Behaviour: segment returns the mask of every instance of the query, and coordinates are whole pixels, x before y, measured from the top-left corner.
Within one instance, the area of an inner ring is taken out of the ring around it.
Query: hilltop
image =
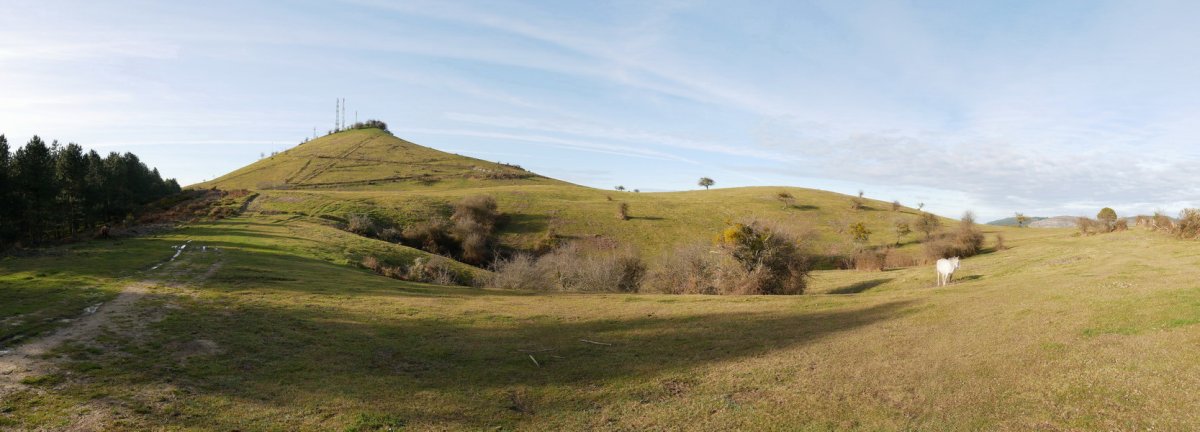
[[[210,181],[198,184],[194,187],[215,187],[224,189],[351,189],[367,187],[399,189],[423,186],[471,187],[485,185],[516,184],[558,184],[562,183],[529,172],[517,166],[501,164],[439,151],[403,140],[382,129],[372,128],[341,131],[303,143],[293,148],[273,155]]]

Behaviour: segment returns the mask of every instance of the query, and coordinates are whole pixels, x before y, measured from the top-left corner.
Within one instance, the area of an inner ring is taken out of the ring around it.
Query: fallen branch
[[[585,339],[580,339],[579,341],[581,342],[598,345],[606,346],[610,346],[613,344],[608,343],[598,342]]]
[[[528,356],[535,365],[536,366],[540,368],[540,363],[531,355]]]

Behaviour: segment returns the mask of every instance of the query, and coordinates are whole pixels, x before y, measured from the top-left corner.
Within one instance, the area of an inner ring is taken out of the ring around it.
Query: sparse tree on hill
[[[897,240],[896,244],[901,245],[904,237],[905,237],[911,233],[910,225],[906,222],[901,220],[897,220],[894,224],[894,231],[897,236]]]
[[[615,190],[620,191],[625,191],[626,189],[623,185],[619,185],[615,187]]]
[[[902,206],[900,202],[898,200],[894,200],[891,204],[892,211],[895,212],[900,210]]]
[[[864,191],[860,189],[858,192],[858,197],[860,198],[864,198],[865,193]]]
[[[925,203],[921,202],[922,203],[918,203],[918,207],[917,207],[919,211],[923,211],[924,206],[925,208]]]
[[[706,177],[701,177],[698,182],[698,185],[704,187],[705,187],[707,191],[709,188],[715,184],[715,182],[713,179]]]
[[[937,231],[941,224],[940,220],[934,215],[930,213],[922,213],[913,226],[917,231],[925,234],[926,239],[930,238],[933,232]]]
[[[865,244],[869,242],[869,238],[872,233],[866,226],[865,223],[860,221],[852,224],[849,227],[849,232],[854,242],[860,244]]]
[[[786,191],[782,191],[777,193],[776,198],[778,200],[783,204],[783,208],[786,209],[794,207],[795,203],[795,199],[793,195]]]

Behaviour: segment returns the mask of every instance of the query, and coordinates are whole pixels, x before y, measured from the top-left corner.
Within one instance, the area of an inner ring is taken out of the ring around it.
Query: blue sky
[[[1039,215],[1092,214],[1106,204],[1125,214],[1199,206],[1200,182],[1194,181],[1200,131],[1200,25],[1200,3],[1143,1],[695,2],[611,2],[229,1],[6,1],[0,18],[0,131],[20,144],[35,134],[106,151],[131,151],[184,184],[210,179],[332,127],[335,97],[346,97],[349,117],[384,119],[398,136],[435,148],[521,165],[547,175],[602,189],[620,185],[645,191],[695,189],[698,176],[713,177],[719,186],[794,185],[927,205],[928,210],[954,217],[971,208],[985,220],[1021,212]]]

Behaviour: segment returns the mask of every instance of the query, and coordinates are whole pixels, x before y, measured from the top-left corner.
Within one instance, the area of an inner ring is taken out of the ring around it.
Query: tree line
[[[24,146],[11,153],[6,136],[0,134],[0,248],[19,243],[26,244],[65,239],[117,222],[130,222],[136,209],[145,204],[181,191],[175,179],[163,179],[157,169],[150,169],[132,153],[119,154],[114,151],[103,157],[94,150],[85,152],[79,144],[71,143],[64,146],[55,141],[48,145],[36,135]]]

